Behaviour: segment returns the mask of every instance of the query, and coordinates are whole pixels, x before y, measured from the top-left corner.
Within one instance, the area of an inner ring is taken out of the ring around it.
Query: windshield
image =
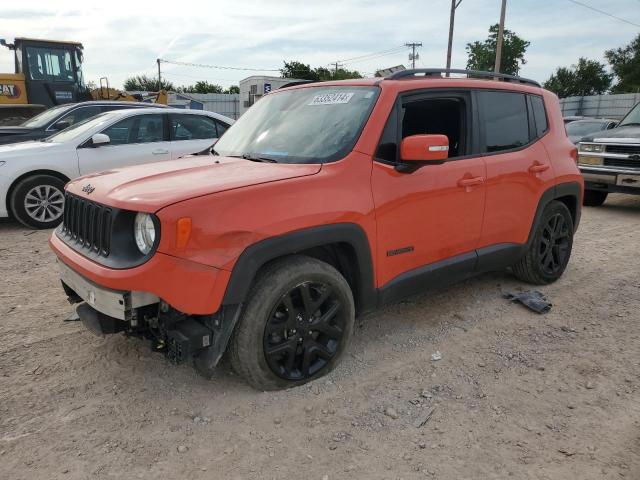
[[[48,109],[41,113],[35,116],[21,124],[21,126],[31,128],[41,128],[47,125],[66,110],[70,108],[72,105],[65,104],[67,105],[61,105]]]
[[[604,123],[602,122],[589,122],[575,121],[577,122],[572,122],[566,125],[566,131],[569,136],[583,136],[603,129]]]
[[[252,159],[270,160],[285,163],[322,163],[336,160],[346,155],[354,145],[375,102],[379,91],[377,87],[309,87],[273,93],[260,100],[235,122],[215,145],[214,152],[219,155],[245,157]]]
[[[632,124],[640,125],[640,103],[638,103],[623,119],[618,126],[622,126]]]
[[[75,124],[65,129],[60,132],[46,138],[43,142],[54,143],[61,143],[73,140],[82,135],[86,132],[102,124],[106,124],[110,117],[109,112],[106,112]]]

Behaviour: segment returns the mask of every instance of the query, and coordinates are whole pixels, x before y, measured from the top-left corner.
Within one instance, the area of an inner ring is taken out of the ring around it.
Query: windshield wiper
[[[248,160],[257,162],[278,163],[276,159],[268,157],[256,155],[246,154],[246,153],[242,155],[242,158]]]
[[[628,126],[636,126],[640,125],[640,122],[628,122],[630,123],[621,124],[623,125],[618,125],[619,127]]]

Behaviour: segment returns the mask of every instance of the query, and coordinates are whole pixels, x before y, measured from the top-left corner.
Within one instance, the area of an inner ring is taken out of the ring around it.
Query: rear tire
[[[608,192],[604,191],[592,190],[586,190],[585,188],[584,194],[583,205],[588,206],[592,206],[594,207],[603,205],[607,198]]]
[[[252,386],[260,390],[274,390],[300,385],[320,377],[331,371],[338,363],[350,339],[353,330],[355,311],[351,289],[343,276],[329,264],[304,256],[291,256],[273,262],[260,273],[249,293],[247,303],[232,336],[229,347],[229,356],[233,369]]]
[[[561,277],[569,261],[572,248],[574,229],[572,216],[566,205],[558,201],[552,201],[545,207],[539,224],[534,233],[532,241],[526,253],[512,268],[516,277],[528,283],[540,285],[552,283]]]
[[[22,180],[13,188],[10,198],[10,207],[12,215],[21,223],[29,228],[40,229],[54,228],[61,222],[64,209],[64,190],[65,182],[58,177],[43,174],[28,177]]]

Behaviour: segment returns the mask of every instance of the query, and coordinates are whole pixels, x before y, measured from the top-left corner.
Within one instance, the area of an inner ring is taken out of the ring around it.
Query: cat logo
[[[0,84],[0,96],[2,96],[10,98],[18,98],[20,95],[20,90],[16,85],[12,84]]]

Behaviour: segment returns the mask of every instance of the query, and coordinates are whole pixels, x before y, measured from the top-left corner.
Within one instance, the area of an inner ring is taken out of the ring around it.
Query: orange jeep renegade
[[[210,152],[173,161],[105,171],[70,182],[67,186],[63,224],[51,235],[50,243],[59,260],[62,286],[88,328],[100,334],[121,332],[147,337],[174,362],[193,360],[198,371],[210,373],[226,350],[235,370],[257,389],[274,389],[298,385],[321,376],[334,368],[350,342],[355,316],[409,295],[488,271],[510,268],[519,279],[536,284],[552,283],[561,276],[569,261],[583,197],[583,181],[576,164],[576,150],[566,135],[557,98],[531,80],[481,72],[429,70],[405,70],[383,79],[365,79],[300,85],[274,92],[259,101],[227,131]]]

